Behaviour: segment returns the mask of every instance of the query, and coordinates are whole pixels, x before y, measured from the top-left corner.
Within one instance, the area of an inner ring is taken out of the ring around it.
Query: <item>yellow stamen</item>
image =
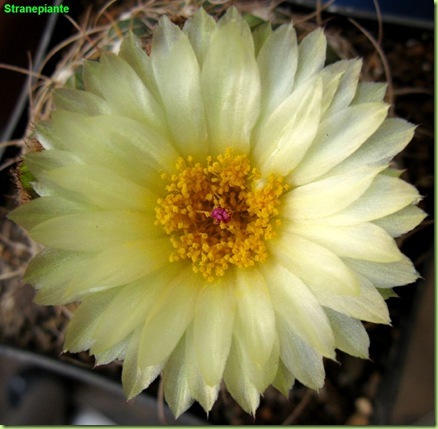
[[[273,225],[279,225],[279,219],[271,223],[272,218],[278,215],[279,198],[288,187],[283,182],[283,178],[273,175],[263,180],[255,169],[251,169],[247,155],[233,156],[229,148],[223,155],[219,155],[215,160],[208,156],[206,166],[193,162],[192,157],[188,157],[187,161],[181,158],[177,162],[175,175],[162,177],[168,181],[166,197],[158,200],[156,211],[156,224],[161,225],[169,236],[175,250],[170,256],[170,262],[185,259],[191,260],[194,271],[200,273],[211,283],[215,277],[224,275],[227,269],[233,266],[248,267],[265,260],[267,256],[265,241],[274,237]]]

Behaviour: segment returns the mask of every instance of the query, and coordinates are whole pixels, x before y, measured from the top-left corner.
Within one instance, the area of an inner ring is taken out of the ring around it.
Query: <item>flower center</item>
[[[233,155],[229,148],[225,153],[214,159],[209,156],[205,165],[194,163],[192,157],[188,157],[187,161],[181,158],[177,162],[175,174],[170,177],[164,174],[163,179],[167,180],[166,197],[158,200],[156,210],[156,224],[161,225],[169,236],[175,250],[170,256],[170,262],[186,259],[191,260],[194,271],[200,273],[211,283],[217,276],[223,276],[229,267],[248,267],[265,260],[267,256],[265,241],[274,237],[273,224],[279,224],[279,219],[272,220],[278,213],[279,198],[288,187],[283,182],[283,178],[273,175],[262,179],[256,169],[252,168],[246,155]]]

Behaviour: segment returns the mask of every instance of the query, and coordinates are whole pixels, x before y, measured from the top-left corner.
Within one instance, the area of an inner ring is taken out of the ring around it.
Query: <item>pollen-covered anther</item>
[[[229,150],[215,158],[207,157],[205,165],[194,163],[190,156],[187,160],[179,159],[176,166],[176,173],[167,178],[166,197],[158,200],[156,210],[157,224],[161,225],[169,236],[174,249],[168,259],[175,261],[187,259],[191,261],[194,271],[199,272],[210,282],[223,275],[231,266],[248,267],[265,260],[267,256],[265,241],[275,237],[274,227],[280,223],[278,218],[271,222],[278,214],[279,198],[287,188],[282,178],[274,175],[261,180],[256,169],[252,168],[246,155],[235,155]]]

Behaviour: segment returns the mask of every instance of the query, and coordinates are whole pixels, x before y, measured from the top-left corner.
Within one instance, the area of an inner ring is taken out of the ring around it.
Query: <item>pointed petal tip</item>
[[[134,394],[136,393],[132,392],[132,389],[129,389],[128,391],[128,387],[124,385],[123,386],[123,391],[126,397],[127,402],[128,402],[138,395],[140,393]]]
[[[192,400],[188,402],[190,403],[179,403],[175,404],[167,402],[168,405],[174,416],[175,420],[177,420],[183,414],[188,411],[193,404],[195,400]]]

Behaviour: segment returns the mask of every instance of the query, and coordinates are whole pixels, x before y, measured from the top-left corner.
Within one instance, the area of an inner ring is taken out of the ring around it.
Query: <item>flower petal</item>
[[[198,365],[196,339],[192,324],[188,329],[185,335],[185,357],[186,367],[185,376],[188,381],[188,384],[191,394],[196,401],[199,402],[206,412],[207,413],[210,411],[216,400],[219,392],[221,379],[222,379],[222,372],[218,383],[214,385],[208,385],[201,374]]]
[[[418,225],[427,217],[427,214],[422,210],[415,206],[409,206],[391,215],[386,216],[378,219],[374,221],[375,224],[384,229],[393,237],[399,237],[415,228]]]
[[[95,61],[84,61],[83,66],[82,74],[83,82],[84,87],[86,91],[94,94],[104,99],[104,93],[101,87],[99,77],[101,66],[100,62],[93,60]]]
[[[71,302],[74,298],[68,300],[64,298],[65,291],[72,277],[80,270],[87,265],[89,258],[89,253],[82,252],[80,253],[48,248],[38,253],[30,262],[25,273],[24,280],[28,283],[33,285],[37,290],[35,302],[39,304],[50,305]]]
[[[124,286],[100,316],[94,332],[95,341],[91,350],[93,354],[101,353],[122,341],[137,328],[143,325],[144,320],[147,316],[154,305],[157,297],[164,286],[170,282],[172,278],[176,276],[181,269],[181,265],[175,265],[154,273],[131,284]]]
[[[104,165],[116,173],[141,185],[153,186],[156,181],[160,182],[159,173],[172,171],[179,157],[174,147],[161,135],[154,131],[149,127],[137,121],[124,117],[109,115],[104,116],[88,117],[76,114],[59,111],[53,113],[52,125],[55,135],[63,137],[63,149],[71,151],[81,158],[84,162],[96,165]]]
[[[322,387],[324,383],[325,373],[321,355],[317,352],[305,342],[298,337],[297,334],[289,330],[289,328],[281,318],[277,318],[277,324],[280,342],[281,356],[282,361],[295,378],[305,385],[314,389],[318,389]]]
[[[316,222],[303,224],[290,222],[282,227],[288,231],[308,239],[325,247],[340,257],[347,257],[378,262],[394,262],[401,259],[403,256],[391,236],[383,229],[371,223],[363,223],[351,226],[332,226],[322,225]]]
[[[286,98],[292,91],[298,59],[298,49],[296,33],[291,24],[280,27],[268,37],[261,48],[257,57],[257,61],[260,73],[262,109],[262,115],[268,115],[274,111]]]
[[[90,256],[87,264],[78,272],[72,278],[65,294],[65,299],[78,298],[84,294],[104,289],[109,289],[117,286],[124,285],[143,277],[154,271],[164,265],[168,260],[168,256],[171,252],[171,247],[167,238],[150,240],[145,241],[141,240],[128,242],[109,247],[94,256]]]
[[[236,302],[231,285],[226,282],[221,281],[217,281],[217,284],[205,287],[201,290],[197,299],[193,330],[194,332],[194,346],[196,350],[196,357],[200,372],[207,385],[212,386],[217,385],[222,378],[225,365],[230,349],[236,311]]]
[[[176,418],[189,408],[196,399],[208,414],[217,398],[219,391],[219,385],[213,386],[207,386],[202,377],[197,366],[197,360],[195,354],[195,348],[192,325],[180,341],[164,367],[163,374],[164,393],[166,400],[169,404]]]
[[[360,280],[359,290],[360,289],[358,296],[335,295],[321,288],[314,292],[321,305],[332,309],[338,312],[354,318],[375,323],[389,324],[390,320],[387,306],[383,298],[374,286],[367,279],[362,276],[356,275]]]
[[[385,96],[388,85],[386,83],[374,82],[359,82],[356,93],[353,100],[351,104],[359,104],[371,102],[379,102],[383,101]]]
[[[382,167],[371,168],[364,166],[346,173],[333,176],[305,185],[300,186],[287,193],[282,199],[283,208],[281,212],[283,216],[292,220],[297,220],[323,218],[334,214],[340,212],[355,201],[359,199],[370,186],[374,178],[382,169]]]
[[[156,81],[153,73],[152,66],[149,56],[145,52],[141,41],[130,31],[122,41],[118,55],[131,66],[131,67],[142,81],[145,86],[156,100],[159,100],[159,93]]]
[[[343,258],[345,264],[369,280],[374,285],[379,288],[389,288],[413,283],[418,279],[419,275],[411,261],[406,257],[404,255],[400,261],[389,263],[379,263],[368,261],[359,260],[347,258]]]
[[[141,328],[138,328],[133,334],[129,343],[123,365],[122,377],[123,389],[128,400],[129,400],[136,396],[150,385],[157,377],[160,373],[163,367],[162,363],[155,365],[144,367],[139,360],[138,350],[141,339]]]
[[[286,176],[299,164],[310,146],[316,134],[320,117],[320,110],[322,91],[322,81],[318,78],[315,80],[311,79],[302,85],[287,98],[259,128],[254,138],[254,144],[253,157],[259,165],[259,169],[264,176],[274,173]]]
[[[166,135],[167,128],[162,124],[166,124],[162,107],[160,106],[135,72],[122,58],[112,54],[103,54],[100,58],[100,62],[91,67],[87,67],[91,62],[86,62],[84,66],[84,80],[85,88],[101,96],[106,100],[113,112],[139,121]]]
[[[207,14],[203,8],[198,8],[191,19],[186,21],[184,25],[183,30],[187,35],[189,39],[197,58],[199,65],[202,66],[206,57],[210,42],[211,36],[216,28],[216,22],[211,16]]]
[[[398,212],[407,206],[418,203],[421,197],[415,187],[397,178],[379,174],[374,179],[369,188],[354,202],[342,211],[332,216],[319,219],[318,222],[328,225],[337,225],[339,226],[354,225],[365,222],[373,221],[392,214],[396,218]]]
[[[253,409],[255,410],[259,401],[259,396],[274,380],[278,370],[279,358],[280,351],[279,342],[276,334],[274,334],[274,340],[270,355],[265,364],[261,366],[252,361],[248,353],[248,348],[245,339],[245,333],[240,331],[236,331],[234,336],[230,355],[225,369],[224,378],[227,388],[236,401],[248,412]]]
[[[273,32],[271,24],[268,22],[266,22],[259,25],[257,25],[257,27],[253,29],[252,33],[254,44],[254,49],[256,57],[259,55],[260,51],[264,44],[266,42]]]
[[[415,126],[399,118],[387,118],[359,149],[347,158],[330,172],[332,174],[339,174],[351,171],[364,165],[376,165],[387,166],[394,156],[404,149],[414,135]]]
[[[162,378],[165,398],[176,418],[177,418],[189,408],[193,404],[194,399],[189,387],[189,380],[187,376],[187,366],[189,363],[186,358],[186,354],[185,337],[183,337],[175,348],[164,367],[162,374]]]
[[[58,217],[54,217],[36,226],[29,231],[30,236],[42,244],[55,248],[76,251],[87,251],[96,252],[117,244],[135,240],[143,240],[163,236],[164,232],[154,225],[155,216],[131,211],[91,211],[84,213],[74,214]]]
[[[328,308],[324,308],[325,311],[332,327],[334,334],[337,348],[351,355],[366,359],[368,358],[368,352],[370,341],[367,333],[363,325],[360,321]]]
[[[235,331],[241,340],[243,346],[249,359],[258,367],[263,367],[267,362],[272,352],[275,335],[275,317],[270,294],[264,276],[258,271],[254,269],[250,269],[243,271],[236,271],[236,279],[235,290],[237,305],[237,315]]]
[[[45,150],[56,149],[63,149],[66,147],[63,143],[62,136],[57,135],[54,131],[50,121],[42,121],[35,125],[35,135],[39,142]]]
[[[200,84],[200,68],[192,47],[186,34],[166,18],[161,19],[160,24],[154,34],[152,45],[151,60],[155,76],[167,116],[173,139],[177,144],[182,154],[205,158],[207,145],[207,130]]]
[[[362,66],[362,61],[357,59],[347,60],[339,61],[325,68],[323,71],[328,69],[331,67],[334,69],[332,73],[343,72],[340,78],[335,92],[328,108],[324,113],[323,119],[330,117],[339,111],[341,111],[349,106],[356,92],[360,73]]]
[[[214,156],[224,152],[228,147],[232,147],[238,153],[249,153],[249,142],[251,131],[258,117],[260,109],[260,79],[257,65],[254,55],[254,50],[252,38],[248,25],[240,20],[230,17],[227,21],[223,21],[212,37],[201,73],[201,81],[207,118],[208,130],[210,145],[210,154]]]
[[[264,264],[262,271],[265,275],[272,299],[273,306],[278,317],[281,317],[288,329],[294,332],[306,342],[316,349],[321,354],[328,357],[334,357],[334,337],[328,320],[319,302],[305,284],[291,272],[282,266],[277,264]]]
[[[344,264],[340,258],[326,248],[294,234],[284,234],[281,240],[277,240],[273,243],[269,243],[269,249],[281,265],[287,268],[296,275],[313,290],[325,289],[328,293],[335,295],[356,295],[359,290],[359,283],[353,272]]]
[[[46,150],[39,152],[30,152],[24,156],[24,160],[25,164],[36,178],[41,181],[45,181],[45,176],[48,171],[58,168],[77,164],[81,162],[80,158],[70,152],[62,150],[52,149],[54,150]]]
[[[19,224],[24,228],[28,230],[50,219],[71,214],[81,213],[96,210],[96,207],[85,203],[72,201],[59,196],[47,196],[32,200],[22,205],[8,214],[8,218]]]
[[[93,335],[95,327],[98,321],[99,316],[107,307],[118,293],[118,289],[112,289],[114,290],[103,291],[88,295],[84,298],[79,307],[74,313],[67,330],[64,346],[64,351],[79,352],[89,349],[93,344],[95,340]]]
[[[254,415],[260,401],[260,395],[258,390],[251,380],[249,367],[246,363],[246,356],[243,349],[234,337],[232,344],[229,357],[224,372],[224,379],[227,389],[240,406],[248,413]]]
[[[307,35],[301,42],[299,46],[298,64],[295,79],[294,87],[296,88],[323,68],[326,57],[326,51],[327,43],[326,38],[322,29],[319,28]]]
[[[295,378],[291,372],[287,368],[284,364],[282,360],[280,360],[276,376],[272,384],[273,386],[285,396],[287,397],[289,396],[289,392],[292,388],[295,382]]]
[[[398,297],[400,296],[391,288],[376,288],[386,302],[389,298]]]
[[[95,358],[95,366],[101,365],[105,365],[110,363],[116,360],[124,360],[126,356],[126,351],[129,345],[132,336],[127,336],[124,340],[119,342],[112,347],[100,353],[93,353],[90,348],[90,353],[94,354]]]
[[[264,366],[253,365],[253,370],[255,382],[254,384],[258,389],[260,393],[264,392],[268,386],[272,384],[278,373],[278,369],[280,360],[280,345],[276,331],[273,335],[274,339],[272,348],[271,353]]]
[[[199,289],[199,280],[194,276],[191,267],[189,267],[176,276],[171,283],[164,288],[151,311],[148,315],[142,330],[141,337],[142,337],[139,349],[139,360],[143,366],[155,365],[165,361],[171,354],[181,338],[194,316],[195,304]]]
[[[157,195],[127,179],[124,179],[105,167],[82,164],[71,165],[71,166],[58,168],[47,173],[46,176],[50,179],[57,185],[81,195],[86,202],[93,204],[103,209],[112,210],[122,209],[151,212],[157,201]]]
[[[311,146],[302,161],[290,176],[292,183],[297,184],[306,184],[316,179],[329,171],[355,151],[374,133],[383,122],[387,114],[388,106],[382,103],[368,103],[349,107],[335,113],[320,123],[316,136]]]
[[[54,91],[53,95],[56,108],[59,110],[64,110],[92,116],[99,115],[110,114],[112,111],[104,99],[90,92],[68,88],[59,88]]]
[[[348,63],[344,61],[340,61],[326,67],[322,69],[319,75],[321,78],[323,85],[323,94],[321,102],[321,115],[324,115],[327,110],[328,110],[339,87],[341,78],[345,72]]]

